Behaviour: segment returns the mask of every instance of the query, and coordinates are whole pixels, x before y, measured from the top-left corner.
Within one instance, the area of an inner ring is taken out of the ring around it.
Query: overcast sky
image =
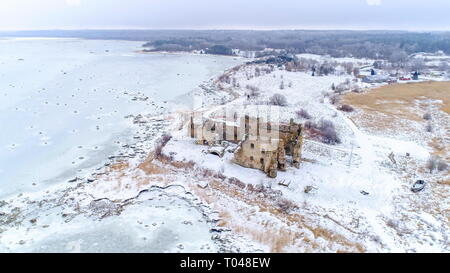
[[[450,0],[262,0],[0,0],[0,30],[49,29],[89,29],[128,28],[163,29],[392,29],[415,30],[450,30]]]

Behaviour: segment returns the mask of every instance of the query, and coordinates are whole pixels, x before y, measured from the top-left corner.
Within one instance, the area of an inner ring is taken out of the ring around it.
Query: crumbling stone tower
[[[288,162],[298,169],[301,161],[301,152],[303,140],[302,124],[296,124],[292,118],[289,123],[280,123],[274,124],[270,122],[263,122],[259,117],[253,118],[247,115],[239,121],[236,117],[230,121],[223,119],[202,119],[197,125],[191,116],[189,127],[189,135],[196,140],[197,144],[213,146],[217,145],[225,141],[238,144],[238,148],[234,151],[234,162],[244,167],[259,169],[266,173],[270,177],[277,177],[277,170],[286,171]]]

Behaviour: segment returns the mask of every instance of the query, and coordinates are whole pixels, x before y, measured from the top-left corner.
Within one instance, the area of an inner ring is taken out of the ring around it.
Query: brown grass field
[[[435,154],[444,157],[448,157],[449,147],[447,139],[450,134],[450,82],[419,82],[421,83],[398,84],[382,86],[364,93],[350,93],[343,96],[342,104],[348,104],[360,110],[357,114],[353,114],[351,118],[360,126],[374,132],[386,132],[390,135],[400,131],[415,135],[418,129],[414,124],[420,124],[424,126],[428,123],[423,119],[423,115],[431,107],[441,110],[439,115],[439,120],[432,120],[444,129],[449,134],[431,137],[429,144],[435,150]]]
[[[397,107],[404,108],[400,106],[412,106],[416,100],[430,99],[435,100],[441,100],[442,104],[441,109],[448,114],[450,114],[450,82],[420,82],[422,83],[399,84],[382,86],[366,93],[353,93],[347,94],[344,98],[344,103],[352,105],[362,109],[382,112],[386,114],[399,114]]]

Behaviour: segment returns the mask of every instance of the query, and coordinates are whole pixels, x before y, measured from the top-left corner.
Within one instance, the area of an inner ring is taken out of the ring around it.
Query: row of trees
[[[231,49],[239,49],[245,51],[257,51],[259,56],[275,54],[291,53],[295,54],[304,53],[309,53],[339,57],[350,57],[380,59],[388,60],[393,63],[403,63],[410,54],[418,52],[431,52],[442,51],[450,55],[450,34],[445,32],[425,33],[382,31],[165,31],[146,32],[150,41],[143,46],[152,48],[156,50],[184,50],[188,51],[195,50],[210,50],[216,54],[233,54]],[[265,48],[272,48],[276,51],[264,51]]]

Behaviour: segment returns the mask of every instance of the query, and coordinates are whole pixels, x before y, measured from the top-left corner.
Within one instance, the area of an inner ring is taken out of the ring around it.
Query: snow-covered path
[[[367,186],[373,189],[383,189],[386,191],[378,191],[378,194],[383,194],[390,201],[389,197],[395,184],[395,178],[389,175],[389,180],[386,179],[388,174],[384,173],[380,173],[377,162],[377,155],[374,146],[375,146],[374,141],[369,135],[361,131],[351,119],[331,105],[326,105],[336,112],[351,130],[353,133],[358,146],[357,152],[361,158],[360,173],[359,180],[367,183]],[[380,217],[390,214],[391,208],[388,204],[390,203],[384,203],[383,207],[374,206],[372,210],[364,210],[364,215],[372,228],[374,233],[381,237],[384,245],[392,251],[400,251],[395,245],[395,241],[390,236],[383,236],[386,232],[386,226]],[[383,199],[386,200],[383,196],[379,196]]]

